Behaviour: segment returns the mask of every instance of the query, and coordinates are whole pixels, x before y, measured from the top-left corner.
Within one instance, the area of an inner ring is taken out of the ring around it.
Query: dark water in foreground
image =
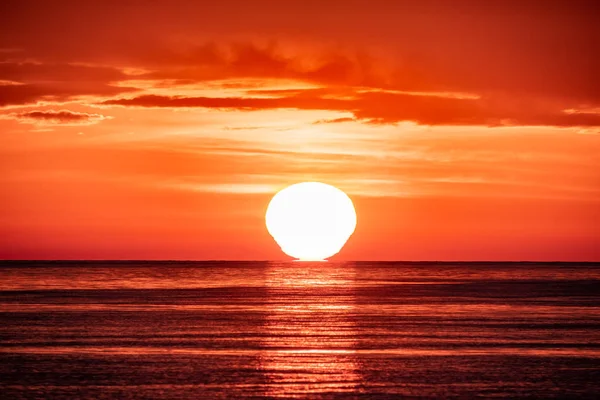
[[[0,262],[0,397],[4,399],[39,398],[189,399],[248,398],[384,398],[411,397],[600,398],[600,264],[464,263],[230,263],[82,262],[28,263]]]

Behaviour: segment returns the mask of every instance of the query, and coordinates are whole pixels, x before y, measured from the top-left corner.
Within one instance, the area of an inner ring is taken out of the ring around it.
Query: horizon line
[[[0,263],[15,262],[135,262],[182,263],[191,262],[198,263],[221,262],[238,262],[245,263],[268,262],[310,263],[327,261],[333,263],[600,263],[600,260],[393,260],[389,259],[381,260],[333,260],[307,261],[291,259],[268,259],[246,260],[224,259],[0,259]]]

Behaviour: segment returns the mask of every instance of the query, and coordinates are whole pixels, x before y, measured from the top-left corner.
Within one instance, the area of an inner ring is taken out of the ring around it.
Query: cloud
[[[313,124],[323,124],[338,123],[353,122],[358,121],[354,118],[348,117],[340,117],[342,118],[328,119],[324,119],[315,121]]]
[[[310,109],[314,110],[343,108],[343,104],[339,100],[333,99],[327,99],[315,97],[305,98],[298,96],[270,98],[244,97],[195,97],[173,96],[143,95],[139,97],[108,100],[101,103],[103,105],[112,105],[142,107],[153,107],[160,108],[164,107],[173,108],[208,108],[228,110],[263,110],[284,108],[299,109]]]
[[[26,83],[43,82],[68,82],[72,81],[93,82],[100,82],[104,83],[126,79],[128,75],[116,68],[111,67],[70,63],[48,63],[28,61],[0,62],[0,79]]]
[[[353,120],[375,124],[391,124],[406,121],[415,122],[424,125],[473,125],[496,126],[545,125],[558,126],[600,126],[600,115],[593,113],[565,113],[559,106],[547,101],[539,102],[516,100],[508,98],[481,98],[438,96],[427,96],[404,93],[371,90],[367,92],[359,90],[345,89],[343,97],[338,90],[316,89],[274,91],[271,97],[204,97],[145,95],[129,98],[106,100],[100,104],[114,106],[160,108],[207,108],[212,109],[250,111],[279,109],[324,110],[350,113],[355,117],[319,122],[349,122]],[[260,91],[264,94],[269,91]]]
[[[150,75],[157,78],[186,76],[198,80],[237,76],[286,76],[332,83],[356,84],[362,82],[415,91],[452,91],[486,93],[504,92],[516,96],[541,96],[596,103],[600,100],[600,80],[596,79],[600,59],[596,55],[598,37],[596,4],[592,1],[557,2],[550,7],[544,2],[455,2],[425,1],[414,4],[381,0],[344,2],[319,2],[258,0],[250,4],[239,0],[215,2],[208,7],[193,1],[143,3],[127,1],[120,5],[118,13],[111,5],[101,1],[84,2],[66,1],[59,4],[45,4],[32,0],[10,1],[5,10],[4,33],[0,39],[0,48],[24,50],[10,55],[44,61],[109,63],[152,70]],[[385,55],[389,60],[383,62],[362,51],[346,52],[342,49],[368,49]],[[263,40],[264,45],[247,43],[248,38]],[[226,38],[230,43],[215,42],[213,38]],[[308,48],[311,56],[298,56]],[[273,37],[279,39],[279,45],[272,44]],[[243,37],[246,42],[235,42]]]
[[[68,110],[46,110],[42,111],[31,111],[19,113],[6,114],[4,118],[14,119],[22,123],[26,123],[40,125],[67,125],[71,126],[80,125],[88,125],[95,124],[111,117],[99,114],[76,112]]]
[[[128,92],[134,91],[135,89],[124,87],[117,87],[100,83],[75,82],[70,84],[68,83],[63,84],[59,82],[48,84],[29,84],[7,85],[0,85],[0,107],[19,106],[34,104],[43,102],[48,103],[62,103],[74,100],[82,96],[109,97]]]
[[[385,86],[391,72],[387,68],[387,64],[358,52],[327,49],[319,51],[286,51],[285,46],[272,44],[262,45],[251,42],[236,42],[224,43],[209,42],[177,49],[158,48],[142,60],[150,71],[139,75],[137,79],[162,80],[184,80],[188,82],[202,82],[221,79],[248,78],[283,78],[330,85],[373,86]]]
[[[0,84],[0,108],[45,102],[64,103],[86,96],[88,101],[107,106],[178,108],[203,108],[246,111],[284,109],[313,110],[330,110],[352,114],[354,120],[374,124],[391,124],[408,120],[425,125],[475,125],[498,126],[538,125],[591,127],[600,125],[598,113],[579,111],[578,104],[591,104],[585,108],[595,110],[594,102],[580,103],[564,94],[543,93],[523,85],[523,90],[516,90],[514,83],[505,83],[504,89],[485,82],[475,82],[474,77],[460,73],[451,66],[443,72],[437,64],[423,64],[419,58],[378,59],[360,51],[313,47],[308,49],[290,48],[282,44],[229,41],[225,43],[206,41],[200,44],[188,43],[169,46],[159,43],[152,51],[136,53],[138,58],[120,67],[80,62],[0,61],[0,81],[11,84]],[[288,86],[259,86],[256,82],[288,82]],[[139,92],[135,97],[120,97],[132,92]],[[297,82],[297,87],[289,86],[289,82]],[[503,74],[495,80],[501,83]]]
[[[65,102],[81,96],[94,96],[109,97],[133,91],[134,89],[125,85],[116,86],[117,81],[129,79],[128,75],[116,68],[85,65],[27,62],[0,62],[0,88],[0,107],[26,105],[43,101],[50,102]]]
[[[600,107],[596,107],[598,108],[590,108],[572,109],[574,108],[563,110],[564,113],[569,114],[585,114],[596,115],[600,115]]]

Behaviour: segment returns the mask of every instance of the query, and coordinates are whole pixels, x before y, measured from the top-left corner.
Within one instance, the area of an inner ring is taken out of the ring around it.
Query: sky
[[[0,259],[209,259],[258,260],[286,258],[266,230],[264,218],[269,199],[285,186],[302,181],[321,181],[343,189],[354,201],[358,221],[356,231],[335,260],[600,260],[600,31],[597,26],[598,4],[593,1],[313,1],[56,1],[4,0],[0,6]]]

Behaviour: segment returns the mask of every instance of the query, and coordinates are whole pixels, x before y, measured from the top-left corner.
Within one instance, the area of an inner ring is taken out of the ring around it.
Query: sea
[[[0,263],[0,399],[288,399],[515,398],[600,398],[600,263],[551,263],[329,262],[288,262],[4,261]]]

